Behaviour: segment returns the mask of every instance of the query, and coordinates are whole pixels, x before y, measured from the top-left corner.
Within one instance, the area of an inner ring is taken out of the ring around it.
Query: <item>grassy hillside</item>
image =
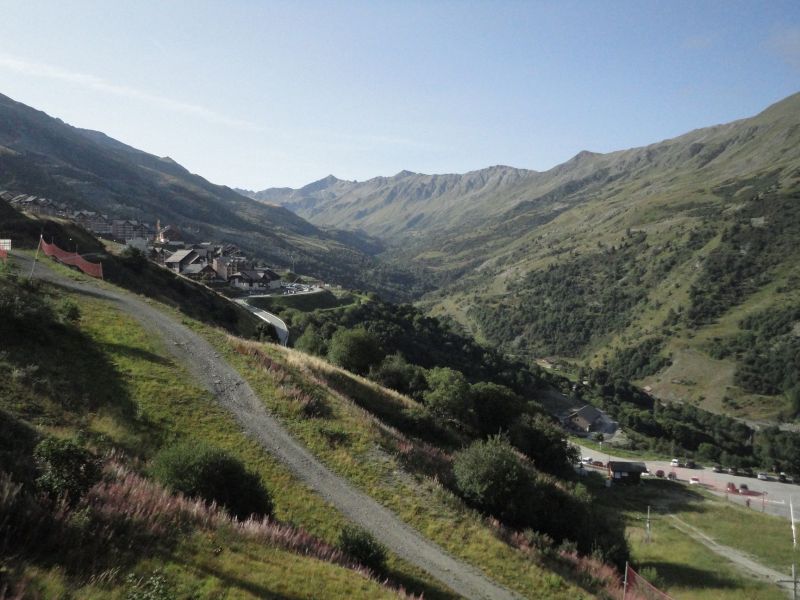
[[[435,288],[419,301],[431,314],[454,317],[473,336],[527,360],[553,355],[593,366],[635,364],[621,370],[665,399],[697,403],[710,409],[753,418],[790,418],[799,411],[796,367],[766,382],[752,374],[775,358],[769,349],[721,355],[718,347],[747,334],[738,322],[754,310],[793,309],[797,304],[800,215],[797,208],[800,188],[800,94],[795,94],[748,119],[701,129],[647,146],[605,154],[581,152],[568,162],[542,173],[499,166],[460,175],[425,175],[406,172],[361,182],[342,181],[331,176],[298,190],[264,190],[251,196],[286,206],[315,223],[363,230],[384,240],[391,246],[382,256],[393,265],[414,265]],[[784,344],[777,361],[791,365],[795,347]]]
[[[367,287],[380,276],[387,293],[403,291],[396,284],[394,271],[382,266],[374,277],[368,271],[379,266],[372,256],[382,246],[369,236],[321,230],[282,207],[260,203],[245,197],[224,186],[214,185],[166,157],[157,157],[119,142],[101,133],[72,127],[39,111],[0,95],[0,189],[46,197],[69,204],[73,209],[89,209],[106,213],[112,218],[140,219],[155,224],[156,220],[178,226],[188,236],[198,241],[211,240],[236,244],[248,254],[282,266],[294,265],[302,272],[355,287]],[[398,281],[402,282],[409,274],[400,270]]]
[[[556,169],[592,173],[592,178],[516,205],[501,218],[469,231],[437,236],[401,252],[399,259],[419,262],[439,271],[443,281],[453,281],[422,301],[433,314],[451,314],[477,336],[522,357],[561,356],[595,366],[633,361],[638,365],[627,372],[635,380],[651,385],[660,398],[698,403],[707,408],[747,417],[770,418],[797,413],[797,369],[771,384],[745,384],[744,372],[769,360],[766,348],[749,357],[712,350],[746,333],[739,322],[753,311],[792,309],[797,303],[800,218],[800,159],[796,151],[798,96],[793,96],[751,119],[695,132],[645,148],[606,155],[586,156]],[[647,339],[659,339],[644,354],[639,344]]]
[[[330,545],[344,522],[341,516],[295,480],[255,443],[244,438],[232,418],[219,408],[155,338],[108,303],[46,285],[21,286],[5,275],[0,278],[0,291],[7,319],[3,323],[4,350],[0,359],[0,463],[2,494],[0,507],[0,588],[24,591],[25,596],[100,598],[129,598],[156,589],[167,590],[153,598],[195,597],[199,598],[312,597],[395,597],[396,593],[362,573],[357,575]],[[221,512],[168,493],[144,477],[147,463],[160,449],[186,439],[204,440],[245,462],[273,492],[276,518],[285,523],[240,525]],[[33,450],[38,442],[47,438],[74,439],[103,461],[106,474],[73,508],[53,510],[35,494],[38,482]],[[391,558],[389,573],[434,598],[443,593]],[[303,523],[317,538],[288,523]],[[9,304],[16,297],[25,304]]]

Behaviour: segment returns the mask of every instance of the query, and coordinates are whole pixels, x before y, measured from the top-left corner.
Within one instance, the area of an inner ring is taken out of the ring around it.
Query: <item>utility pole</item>
[[[651,528],[650,509],[650,505],[648,504],[647,508],[646,531],[646,543],[650,543],[651,541]]]
[[[43,229],[40,235],[39,244],[38,244],[33,262],[29,276],[29,280],[31,280],[33,276],[35,267],[38,259],[39,250],[40,250],[43,239]]]
[[[797,580],[796,557],[797,539],[795,522],[794,517],[792,497],[790,496],[789,502],[790,506],[790,515],[793,543],[792,579],[793,587],[793,600],[797,600],[798,583]]]
[[[628,574],[629,566],[628,568],[628,563],[626,560],[625,567],[624,577],[623,590],[623,595],[622,600],[625,600],[627,595],[628,578]]]

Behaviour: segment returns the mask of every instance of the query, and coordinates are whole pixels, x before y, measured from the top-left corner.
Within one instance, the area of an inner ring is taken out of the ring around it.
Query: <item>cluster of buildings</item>
[[[45,215],[67,217],[69,208],[65,203],[58,203],[47,198],[24,194],[19,194],[8,191],[0,191],[0,198],[19,210],[38,215]]]
[[[209,242],[195,244],[187,243],[182,233],[176,226],[168,225],[162,228],[158,220],[154,226],[149,223],[127,219],[110,219],[101,213],[85,210],[72,211],[67,204],[54,202],[50,199],[0,190],[0,198],[19,210],[32,214],[54,216],[69,219],[92,233],[123,243],[141,251],[151,260],[181,275],[213,285],[226,286],[249,292],[276,290],[282,287],[281,277],[271,269],[254,266],[253,262],[244,257],[235,245],[215,245]]]
[[[241,255],[239,249],[233,245],[215,245],[208,242],[190,245],[177,249],[175,240],[167,241],[160,235],[147,254],[152,260],[181,275],[208,283],[226,284],[233,288],[249,292],[267,291],[280,289],[283,282],[278,274],[266,267],[256,267],[246,258]]]

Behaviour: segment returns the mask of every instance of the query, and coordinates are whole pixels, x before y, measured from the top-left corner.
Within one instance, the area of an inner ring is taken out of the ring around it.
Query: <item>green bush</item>
[[[371,367],[379,363],[383,357],[377,338],[372,334],[362,329],[347,329],[341,328],[334,333],[329,344],[328,357],[331,362],[354,373],[361,375],[366,375]]]
[[[472,385],[470,391],[478,429],[485,434],[497,434],[502,430],[507,431],[512,424],[518,419],[523,409],[522,399],[509,388],[495,383],[480,382]]]
[[[482,510],[514,525],[524,523],[526,508],[532,504],[536,491],[533,476],[522,464],[505,437],[497,435],[486,440],[473,442],[468,448],[456,454],[453,465],[453,470],[458,491],[468,501]]]
[[[199,497],[209,502],[213,501],[223,506],[239,519],[244,519],[253,514],[260,516],[271,515],[273,508],[272,498],[257,474],[248,471],[240,461],[221,450],[200,442],[184,442],[166,448],[159,452],[154,459],[151,471],[154,477],[168,488],[192,497]]]
[[[423,392],[428,388],[423,367],[408,363],[401,354],[396,353],[385,357],[380,364],[370,370],[369,377],[383,386],[414,398],[421,399]]]
[[[34,458],[39,474],[35,485],[53,500],[64,497],[71,503],[75,503],[100,479],[101,473],[100,461],[88,450],[79,445],[75,441],[67,439],[45,438],[34,448]]]
[[[472,405],[472,397],[470,393],[470,386],[466,378],[461,372],[445,367],[437,367],[430,370],[427,375],[427,382],[430,389],[424,392],[423,396],[425,404],[433,414],[440,417],[454,419],[467,423]]]
[[[377,572],[382,571],[385,565],[386,557],[386,549],[367,531],[360,527],[352,525],[346,525],[340,533],[338,544],[339,548],[354,559],[365,566]]]

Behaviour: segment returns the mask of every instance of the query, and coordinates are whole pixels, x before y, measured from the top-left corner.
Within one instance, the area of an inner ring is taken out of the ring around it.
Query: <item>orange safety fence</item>
[[[76,252],[68,252],[61,249],[57,245],[45,242],[44,239],[40,239],[41,250],[48,256],[52,257],[65,264],[77,267],[87,275],[98,278],[103,279],[102,263],[92,263],[87,261]]]
[[[673,600],[670,596],[655,587],[643,577],[631,568],[629,564],[626,564],[625,583],[624,582],[623,600]]]

